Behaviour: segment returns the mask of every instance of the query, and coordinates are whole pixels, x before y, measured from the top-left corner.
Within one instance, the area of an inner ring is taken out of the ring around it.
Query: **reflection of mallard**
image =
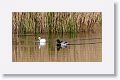
[[[57,40],[57,49],[59,50],[61,48],[66,48],[68,43],[69,42],[61,41],[58,39]]]

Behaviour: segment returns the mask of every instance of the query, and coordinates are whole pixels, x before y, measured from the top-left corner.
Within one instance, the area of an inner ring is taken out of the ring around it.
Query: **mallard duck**
[[[57,46],[63,47],[62,48],[67,46],[68,42],[62,41],[61,42],[58,38],[57,41]]]

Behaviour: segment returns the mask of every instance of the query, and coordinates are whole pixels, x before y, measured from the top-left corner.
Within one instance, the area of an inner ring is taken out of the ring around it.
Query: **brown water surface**
[[[45,33],[47,34],[39,34],[35,36],[36,35],[19,35],[13,34],[12,41],[12,61],[15,62],[101,62],[102,60],[102,38],[101,34],[86,34],[82,33],[72,34],[67,33],[61,34],[63,33],[55,34],[49,34]],[[56,46],[56,39],[58,39],[63,40],[68,42],[70,44],[65,48],[61,48]],[[47,41],[45,45],[43,46],[42,47],[38,41],[38,37],[41,36],[41,38],[45,38]]]

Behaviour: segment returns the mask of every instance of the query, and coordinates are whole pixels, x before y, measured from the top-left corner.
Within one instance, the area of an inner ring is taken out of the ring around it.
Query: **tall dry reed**
[[[85,33],[88,32],[94,32],[92,33],[98,32],[96,33],[100,32],[101,34],[102,26],[102,13],[100,12],[13,12],[12,15],[12,29],[14,34],[29,34],[46,33],[44,32],[53,33],[64,33],[64,32],[68,33],[85,32]]]

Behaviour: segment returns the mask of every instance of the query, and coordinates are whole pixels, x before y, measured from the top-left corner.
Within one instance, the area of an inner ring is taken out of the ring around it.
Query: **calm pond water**
[[[12,41],[12,61],[15,62],[101,62],[102,60],[102,38],[101,34],[86,34],[82,33],[72,34],[65,33],[63,34],[39,34],[35,36],[36,35],[22,35],[20,36],[13,34]],[[63,48],[57,47],[56,44],[56,39],[58,39],[63,40],[68,42],[70,44],[67,47]],[[47,41],[45,45],[44,46],[40,46],[40,44],[38,41],[37,43],[39,35],[41,38],[45,38]]]

